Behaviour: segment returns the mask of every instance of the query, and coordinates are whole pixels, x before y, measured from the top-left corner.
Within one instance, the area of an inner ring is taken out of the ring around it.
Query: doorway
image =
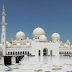
[[[47,56],[48,54],[48,49],[46,48],[44,49],[43,50],[43,56]]]

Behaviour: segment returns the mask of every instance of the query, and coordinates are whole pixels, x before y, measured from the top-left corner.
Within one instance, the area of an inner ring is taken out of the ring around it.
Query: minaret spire
[[[4,3],[3,5],[3,10],[4,8]]]
[[[3,3],[3,7],[2,12],[3,10],[2,15],[2,20],[1,24],[3,25],[4,23],[6,26],[7,23],[5,21],[6,12],[5,14],[5,7]]]
[[[3,3],[3,8],[2,10],[5,14],[5,7]]]
[[[3,54],[5,57],[6,53],[6,26],[7,24],[5,20],[6,13],[5,12],[5,7],[3,3],[3,7],[2,12],[3,10],[2,15],[2,22],[1,23],[2,27],[1,40],[3,50]]]

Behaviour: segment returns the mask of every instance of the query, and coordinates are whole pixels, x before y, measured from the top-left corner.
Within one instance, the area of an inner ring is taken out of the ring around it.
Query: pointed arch
[[[45,48],[43,50],[43,56],[47,56],[48,54],[48,50],[49,49]]]

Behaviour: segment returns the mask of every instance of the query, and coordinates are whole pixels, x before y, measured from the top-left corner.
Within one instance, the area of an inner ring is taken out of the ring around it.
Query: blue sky
[[[2,11],[3,2],[4,3],[6,11],[6,16],[7,28],[6,26],[7,30],[7,40],[8,40],[12,37],[15,41],[15,34],[21,29],[26,35],[26,37],[28,37],[32,39],[32,33],[33,31],[38,25],[45,30],[46,35],[49,41],[50,39],[51,41],[51,35],[55,32],[59,33],[61,36],[61,40],[64,42],[69,39],[72,43],[72,0],[0,0],[0,23],[2,19],[1,17]],[[1,37],[1,24],[0,26],[0,39]]]

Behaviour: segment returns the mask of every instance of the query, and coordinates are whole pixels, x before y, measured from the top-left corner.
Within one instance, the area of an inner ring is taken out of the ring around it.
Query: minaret
[[[6,14],[5,13],[5,8],[3,4],[3,7],[2,12],[3,10],[2,15],[2,22],[1,23],[2,27],[1,40],[3,52],[3,56],[7,55],[6,54],[6,27],[7,23],[5,22],[5,18]]]

